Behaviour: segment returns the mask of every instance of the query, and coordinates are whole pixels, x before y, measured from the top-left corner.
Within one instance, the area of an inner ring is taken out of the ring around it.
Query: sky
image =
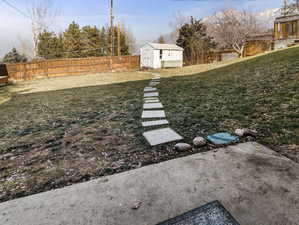
[[[203,18],[212,14],[224,8],[233,7],[237,9],[245,9],[254,12],[260,12],[268,9],[277,8],[282,5],[282,0],[114,0],[115,10],[115,21],[120,21],[125,23],[133,32],[138,44],[142,44],[148,41],[152,41],[162,34],[166,34],[170,32],[172,28],[169,23],[173,20],[175,14],[179,12],[183,15],[188,16],[192,15],[198,18]],[[108,24],[109,6],[109,0],[52,0],[55,8],[59,10],[59,17],[51,25],[51,29],[58,31],[65,29],[70,22],[75,21],[81,25],[89,25],[104,26]],[[2,0],[0,0],[0,58],[14,46],[19,47],[21,42],[25,43],[31,40],[31,35],[30,20],[5,4]],[[22,11],[26,13],[32,0],[6,0]]]

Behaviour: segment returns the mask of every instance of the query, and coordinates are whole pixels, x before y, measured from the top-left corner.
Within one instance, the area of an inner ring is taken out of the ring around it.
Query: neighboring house
[[[275,45],[275,49],[285,48],[285,47],[298,43],[299,39],[299,14],[294,14],[296,15],[288,15],[275,18],[274,29]]]
[[[156,69],[163,68],[178,67],[182,67],[183,65],[183,53],[184,49],[174,44],[165,44],[151,43],[147,43],[140,49],[141,59],[141,68],[151,68]]]

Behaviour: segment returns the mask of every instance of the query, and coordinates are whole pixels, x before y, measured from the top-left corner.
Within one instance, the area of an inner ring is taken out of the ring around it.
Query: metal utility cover
[[[195,209],[184,214],[164,222],[157,224],[160,225],[240,225],[233,217],[222,205],[219,201],[214,201],[203,206]]]

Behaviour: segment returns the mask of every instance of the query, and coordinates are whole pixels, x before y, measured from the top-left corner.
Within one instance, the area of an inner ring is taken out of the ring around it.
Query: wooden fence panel
[[[116,56],[114,57],[103,57],[81,58],[65,59],[47,60],[27,63],[7,64],[0,70],[4,71],[5,70],[10,80],[14,81],[25,80],[30,80],[49,77],[65,76],[70,75],[79,75],[93,73],[99,73],[113,71],[128,71],[135,70],[139,69],[140,65],[140,56],[122,56],[118,57]]]
[[[247,41],[246,45],[245,46],[243,55],[244,57],[253,56],[262,53],[273,50],[273,41],[261,40],[257,40],[255,41]]]

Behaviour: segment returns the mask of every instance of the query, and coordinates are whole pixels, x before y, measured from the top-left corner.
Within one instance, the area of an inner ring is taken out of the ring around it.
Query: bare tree
[[[18,48],[22,54],[23,54],[30,60],[34,59],[33,58],[33,49],[34,51],[33,46],[34,48],[32,41],[30,39],[24,38],[20,36],[17,36],[18,42]]]
[[[126,40],[125,41],[126,44],[129,48],[129,52],[131,55],[136,54],[138,49],[137,47],[136,40],[133,33],[132,29],[128,26],[125,26],[125,24],[126,23],[122,22],[122,28],[123,32],[125,35]]]
[[[289,2],[288,0],[284,0],[283,3],[283,5],[281,9],[281,13],[284,17],[285,16],[297,13],[299,12],[299,0],[294,0]]]
[[[209,18],[209,20],[205,22],[208,28],[208,34],[214,37],[215,41],[217,42],[219,47],[226,48],[232,48],[241,56],[243,55],[246,39],[250,34],[254,34],[264,32],[265,30],[261,25],[258,20],[255,14],[245,11],[239,11],[232,9],[228,9],[215,14]]]
[[[50,26],[54,20],[58,15],[58,10],[54,9],[53,4],[51,0],[32,0],[30,8],[28,10],[31,20],[32,31],[34,48],[33,57],[36,58],[37,56],[38,37],[40,33],[44,30],[48,30]]]
[[[159,39],[154,40],[154,42],[162,44],[165,44],[166,43],[165,39],[163,35],[161,35],[157,38]]]
[[[179,31],[180,29],[184,24],[189,22],[190,17],[186,16],[185,16],[180,12],[176,12],[174,15],[174,19],[169,24],[173,31],[169,34],[171,40],[170,41],[175,43],[179,35]]]

